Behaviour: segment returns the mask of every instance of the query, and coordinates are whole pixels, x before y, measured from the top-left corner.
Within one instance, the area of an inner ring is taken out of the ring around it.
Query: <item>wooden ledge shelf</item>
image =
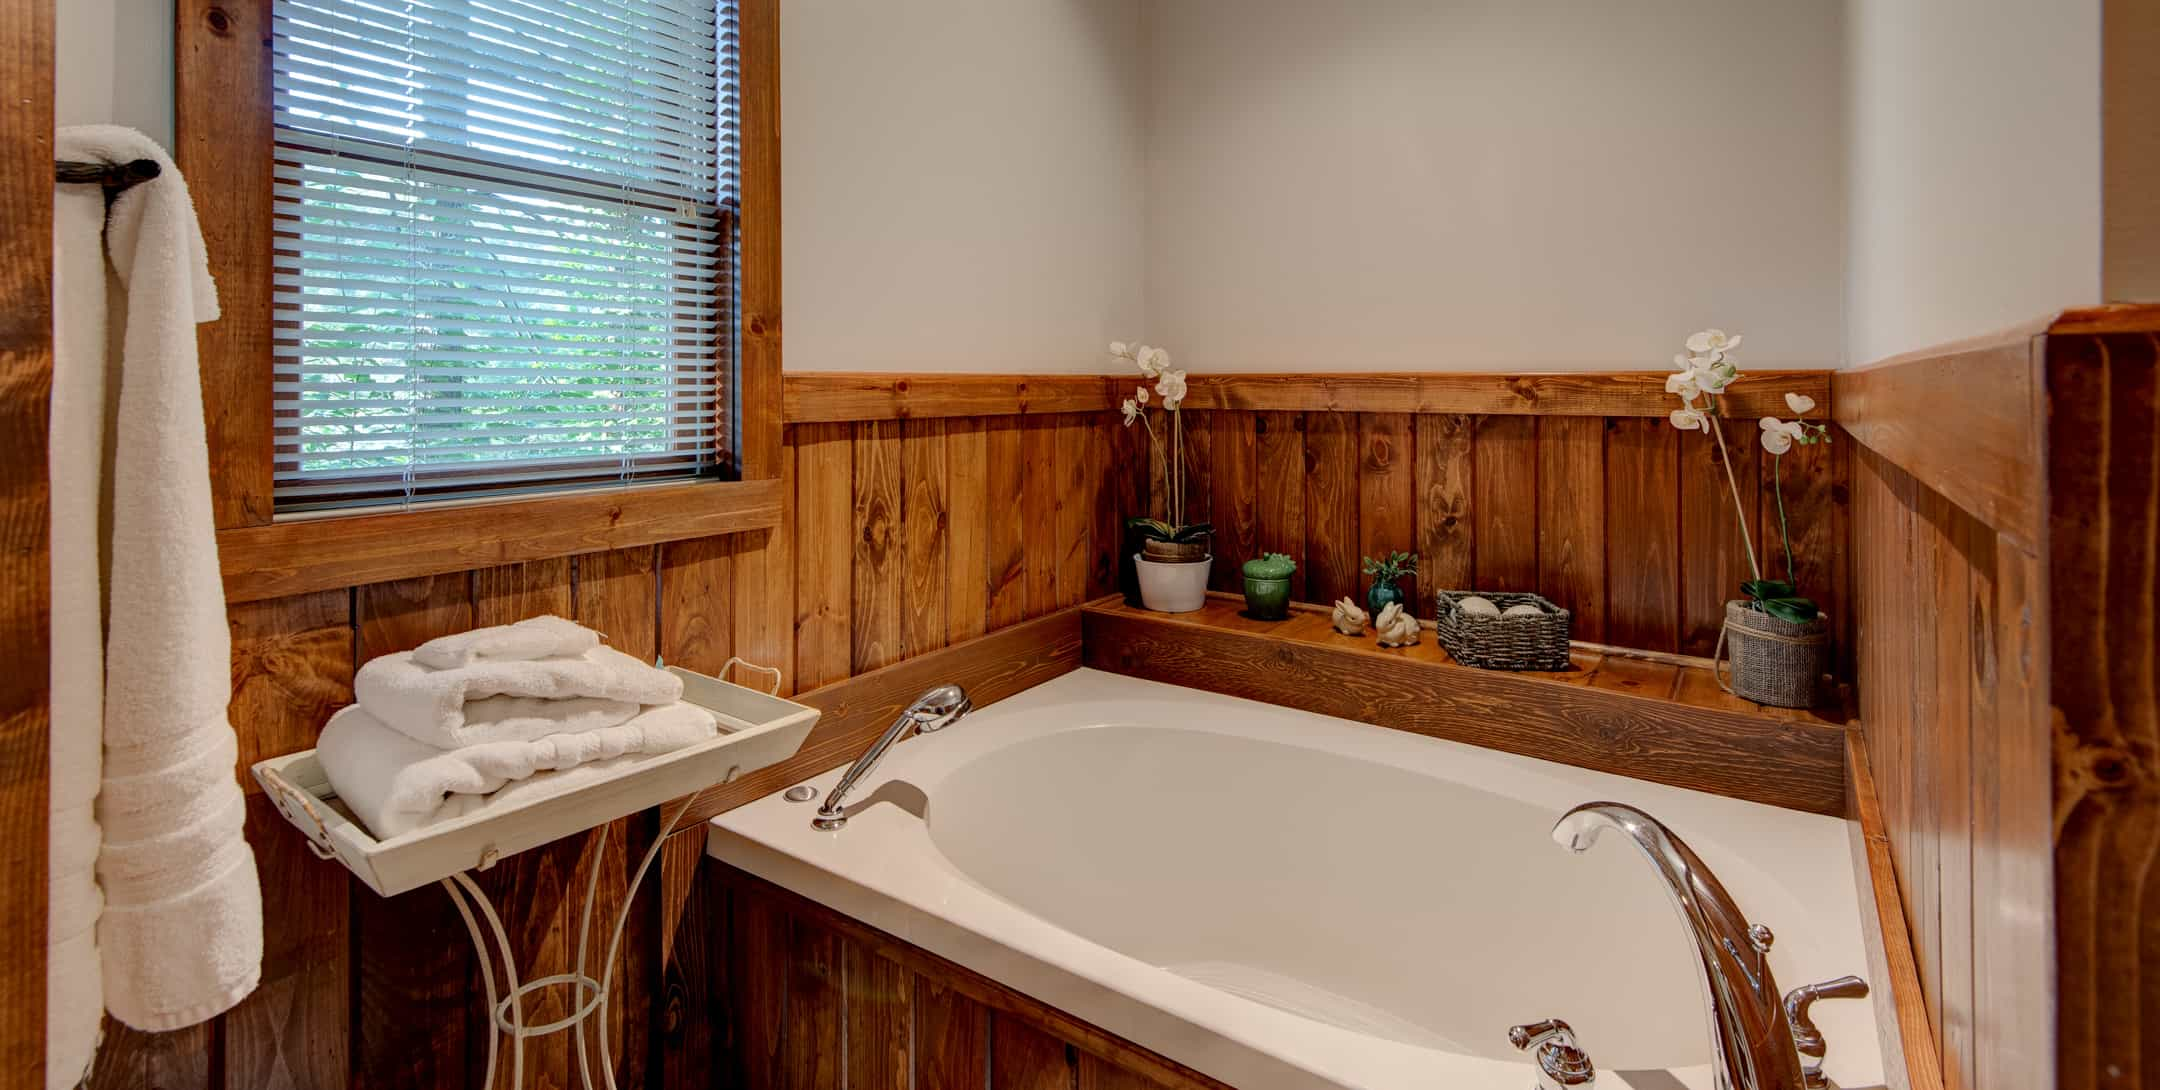
[[[1319,607],[1297,607],[1285,622],[1261,622],[1245,617],[1237,598],[1215,594],[1201,611],[1161,615],[1106,598],[1083,609],[1083,659],[1088,667],[1211,691],[1736,798],[1839,817],[1846,815],[1845,714],[1769,709],[1724,693],[1705,663],[1666,656],[1646,657],[1578,645],[1573,669],[1555,673],[1490,672],[1454,663],[1427,629],[1418,645],[1381,649],[1371,635],[1351,637],[1335,632]]]

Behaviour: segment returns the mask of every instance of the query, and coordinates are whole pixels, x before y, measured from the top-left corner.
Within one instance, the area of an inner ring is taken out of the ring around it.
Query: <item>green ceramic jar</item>
[[[1296,569],[1295,563],[1284,554],[1274,553],[1247,562],[1243,565],[1244,591],[1249,617],[1265,620],[1281,620],[1287,618],[1290,595],[1290,577]]]

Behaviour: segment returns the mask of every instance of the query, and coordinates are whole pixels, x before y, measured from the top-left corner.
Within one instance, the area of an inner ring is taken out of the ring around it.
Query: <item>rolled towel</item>
[[[354,680],[355,701],[381,723],[418,741],[445,750],[492,742],[524,742],[556,734],[583,732],[622,724],[637,712],[634,706],[672,704],[681,698],[682,679],[610,648],[597,645],[579,656],[513,661],[478,660],[454,669],[432,669],[415,662],[412,652],[380,656],[361,667]],[[512,701],[488,703],[507,696]]]
[[[377,838],[387,839],[488,806],[558,792],[591,781],[632,762],[687,747],[718,735],[715,719],[707,710],[688,703],[674,703],[646,710],[626,723],[581,734],[563,734],[527,741],[485,743],[448,751],[425,745],[389,727],[360,706],[347,707],[332,717],[318,740],[317,758],[337,795]]]
[[[544,615],[506,625],[487,627],[441,637],[423,644],[413,651],[413,660],[420,665],[435,669],[454,669],[485,661],[521,661],[582,655],[600,644],[598,632],[558,616]]]

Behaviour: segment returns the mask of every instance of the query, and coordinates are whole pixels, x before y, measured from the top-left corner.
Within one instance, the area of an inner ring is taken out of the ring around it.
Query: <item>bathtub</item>
[[[1079,670],[977,712],[944,731],[902,742],[852,794],[847,828],[822,833],[809,825],[815,805],[770,796],[713,819],[708,853],[1244,1090],[1317,1087],[1520,1090],[1532,1085],[1528,1062],[1506,1042],[1509,1026],[1558,1016],[1572,1024],[1607,1088],[1709,1090],[1708,1030],[1684,930],[1652,870],[1627,838],[1611,833],[1582,856],[1556,846],[1548,830],[1568,806],[1597,799],[1635,804],[1667,824],[1701,854],[1751,919],[1776,932],[1771,964],[1782,988],[1867,970],[1845,822],[1090,670]],[[1871,1003],[1824,1000],[1814,1012],[1830,1043],[1827,1071],[1844,1088],[1883,1081]],[[811,779],[822,800],[841,773]]]

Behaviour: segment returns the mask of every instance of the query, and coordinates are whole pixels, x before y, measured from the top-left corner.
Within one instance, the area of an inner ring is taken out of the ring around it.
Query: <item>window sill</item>
[[[217,540],[227,602],[244,602],[343,587],[677,540],[753,531],[778,526],[784,510],[780,480],[704,482],[566,494],[464,506],[358,514],[219,530]]]

